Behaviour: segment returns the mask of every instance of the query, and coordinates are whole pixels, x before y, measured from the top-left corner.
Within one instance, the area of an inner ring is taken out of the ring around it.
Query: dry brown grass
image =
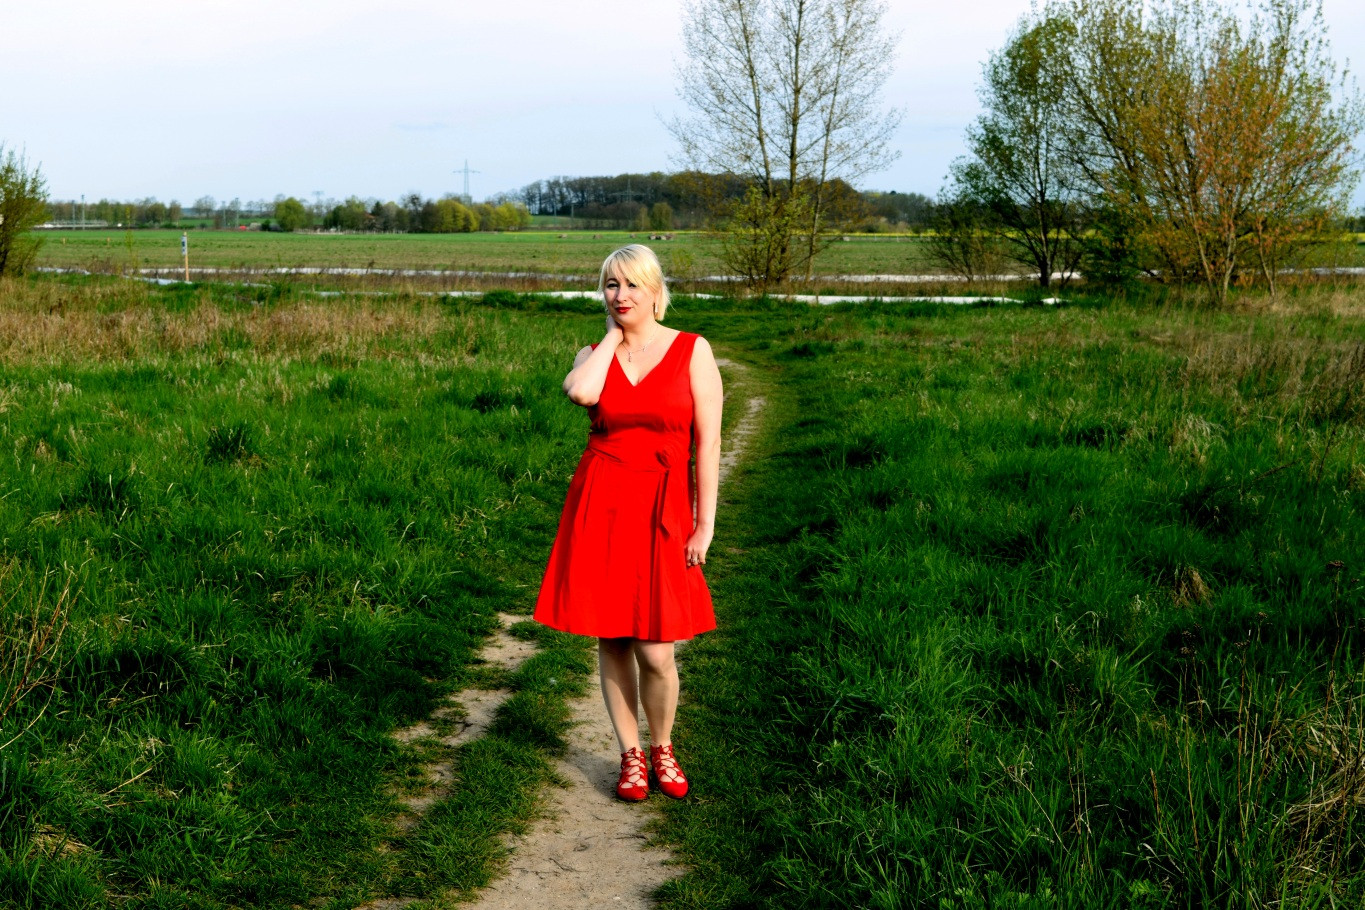
[[[142,287],[99,284],[76,286],[37,283],[0,289],[0,363],[133,360],[151,356],[213,351],[246,344],[257,352],[275,354],[376,354],[402,340],[432,336],[452,328],[439,302],[418,298],[373,300],[345,298],[297,301],[263,306],[221,306],[204,293],[198,305],[178,313],[150,303]]]
[[[1193,345],[1182,371],[1185,383],[1205,386],[1247,403],[1266,399],[1280,405],[1287,412],[1312,421],[1347,424],[1365,422],[1365,342],[1350,340],[1333,341],[1317,337],[1284,334],[1271,337],[1250,334],[1207,336]]]
[[[16,579],[18,562],[12,560],[0,567],[0,638],[0,751],[6,748],[31,727],[46,710],[60,672],[60,645],[69,624],[70,611],[75,598],[70,576],[54,595],[49,594],[56,584],[54,574],[45,575],[38,579]],[[5,724],[19,714],[20,705],[36,694],[47,691],[50,696],[37,713],[12,729]]]
[[[1326,700],[1321,709],[1297,720],[1289,731],[1291,757],[1311,783],[1308,794],[1289,809],[1286,820],[1297,836],[1294,865],[1298,870],[1327,869],[1341,872],[1344,866],[1358,861],[1360,844],[1349,836],[1352,818],[1365,809],[1365,696],[1358,692],[1341,695],[1334,681],[1329,687]]]

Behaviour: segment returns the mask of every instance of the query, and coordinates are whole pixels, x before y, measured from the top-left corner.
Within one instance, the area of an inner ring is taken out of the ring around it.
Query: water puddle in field
[[[559,276],[537,273],[501,273],[422,270],[337,269],[331,268],[279,268],[259,270],[222,269],[190,269],[190,275],[211,278],[219,276],[236,277],[247,275],[261,277],[284,275],[351,276],[361,275],[396,277],[434,276],[490,278],[528,278],[573,280],[574,276]],[[1015,298],[995,296],[936,296],[769,294],[770,299],[821,305],[848,303],[897,302],[916,302],[952,305],[1019,304],[1026,302]],[[828,281],[872,283],[886,282],[923,283],[961,280],[953,276],[933,275],[904,275],[870,276],[831,276]],[[185,283],[182,277],[165,277],[184,274],[180,269],[141,269],[138,273],[121,276],[129,279],[165,286]],[[335,290],[299,289],[299,293],[325,298],[394,296],[396,292],[377,290]],[[404,291],[402,295],[432,298],[478,298],[487,295],[487,290],[431,290],[427,291]],[[599,294],[594,290],[528,291],[535,296],[598,302]],[[96,275],[86,270],[61,268],[41,268],[36,271],[54,274]],[[265,287],[261,282],[240,280],[224,282],[243,287]],[[721,276],[711,276],[697,280],[724,284],[733,280]],[[698,299],[722,299],[724,295],[697,293],[686,296]],[[1000,281],[1017,280],[1017,276],[989,276],[986,280]],[[1052,305],[1062,302],[1055,297],[1035,302]]]

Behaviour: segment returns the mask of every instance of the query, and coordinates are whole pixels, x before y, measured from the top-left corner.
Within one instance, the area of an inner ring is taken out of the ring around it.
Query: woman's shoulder
[[[698,371],[707,372],[715,370],[717,366],[713,352],[707,340],[699,334],[691,333],[686,333],[688,337],[679,339],[679,343],[686,341],[691,349],[686,352],[689,371],[694,372]]]
[[[704,337],[697,333],[688,332],[680,330],[676,330],[675,343],[684,345],[695,350],[698,347],[710,348]]]
[[[710,346],[706,339],[701,335],[696,333],[680,332],[679,341],[685,341],[691,348],[694,354],[701,352],[709,355],[711,350]]]

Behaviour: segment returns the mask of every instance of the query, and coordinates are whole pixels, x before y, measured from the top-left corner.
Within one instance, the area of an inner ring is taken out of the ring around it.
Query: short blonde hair
[[[658,296],[654,308],[654,315],[657,321],[663,321],[670,302],[670,297],[659,261],[655,253],[649,247],[639,244],[632,244],[613,251],[602,264],[599,280],[599,293],[604,293],[606,282],[615,275],[652,292]]]

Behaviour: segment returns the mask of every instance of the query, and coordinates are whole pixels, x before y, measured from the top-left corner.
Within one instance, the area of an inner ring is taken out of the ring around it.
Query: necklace
[[[628,362],[633,362],[633,353],[639,353],[645,350],[657,337],[660,329],[656,329],[648,341],[640,347],[632,351],[625,344],[624,339],[621,344],[626,347]]]

